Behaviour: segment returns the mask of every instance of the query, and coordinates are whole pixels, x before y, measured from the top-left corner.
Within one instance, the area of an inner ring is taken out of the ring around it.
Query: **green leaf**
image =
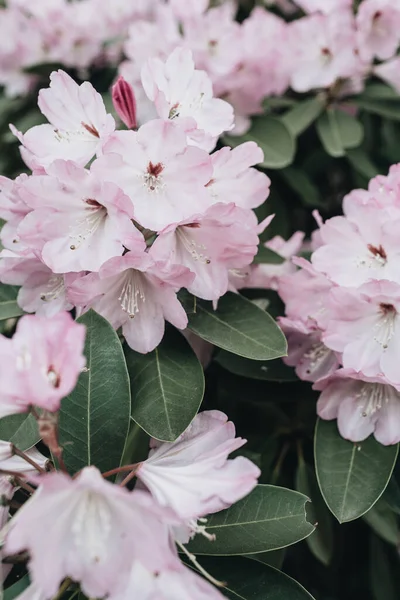
[[[8,416],[0,419],[0,439],[6,441],[13,443],[17,448],[23,451],[27,450],[39,442],[40,438],[37,423],[32,414],[23,413]]]
[[[375,536],[371,536],[370,549],[370,559],[369,570],[373,600],[398,600],[399,596],[400,582],[400,566],[398,552],[384,544],[380,539]]]
[[[19,287],[2,284],[0,284],[0,321],[21,316],[25,312],[17,305],[17,298]]]
[[[13,600],[28,588],[30,584],[30,580],[28,575],[25,575],[19,580],[11,586],[4,590],[3,600]]]
[[[235,555],[260,553],[283,548],[304,539],[314,531],[315,527],[307,521],[305,508],[308,501],[307,497],[293,490],[269,485],[258,485],[248,496],[229,508],[208,517],[206,526],[207,532],[216,536],[215,541],[210,541],[202,536],[198,536],[188,544],[188,549],[195,554],[216,555]]]
[[[349,162],[356,172],[357,172],[368,179],[372,178],[379,174],[379,169],[373,164],[368,155],[362,148],[357,148],[353,149],[349,149],[346,151],[346,155]]]
[[[400,121],[400,97],[397,102],[372,98],[362,97],[358,97],[353,99],[358,107],[366,111],[394,121]]]
[[[195,313],[188,314],[188,328],[201,337],[217,346],[235,354],[254,360],[269,360],[287,355],[287,345],[283,333],[270,315],[242,296],[229,292],[218,301],[218,308],[214,311],[211,302],[197,300]]]
[[[236,375],[258,380],[286,382],[289,381],[297,381],[298,378],[293,368],[284,364],[281,359],[277,359],[269,361],[256,361],[244,358],[222,350],[217,355],[215,359],[217,363],[230,372]]]
[[[357,98],[371,98],[385,100],[399,101],[400,99],[398,92],[393,88],[385,84],[381,83],[368,83],[362,93]]]
[[[200,563],[203,568],[218,580],[227,583],[222,590],[223,595],[232,600],[313,600],[312,596],[296,581],[275,568],[256,561],[251,561],[244,558],[237,557],[221,558],[202,558]],[[186,563],[192,568],[190,563]]]
[[[326,112],[319,117],[317,123],[317,131],[321,141],[327,153],[334,157],[341,157],[345,155],[347,149],[356,148],[362,143],[364,134],[362,124],[356,119],[342,110],[332,108],[328,108]]]
[[[397,547],[400,541],[398,518],[388,506],[382,498],[362,517],[377,535],[383,539],[384,541]]]
[[[293,136],[298,136],[310,126],[319,116],[325,108],[325,100],[320,96],[316,96],[298,103],[296,106],[282,116],[281,119]]]
[[[398,515],[400,515],[400,487],[395,477],[395,474],[393,474],[386,488],[382,498],[390,508],[394,512]]]
[[[326,566],[330,564],[333,553],[333,536],[332,517],[328,510],[319,490],[317,481],[313,469],[302,461],[299,465],[296,475],[296,489],[310,498],[312,502],[309,511],[309,517],[313,523],[317,524],[316,530],[306,539],[307,544],[314,556]]]
[[[262,553],[245,555],[244,556],[249,559],[258,561],[259,562],[273,567],[277,569],[281,569],[284,561],[285,555],[286,550],[284,548],[274,551],[266,552]]]
[[[64,450],[63,458],[69,471],[73,473],[88,465],[94,465],[102,471],[107,471],[119,466],[128,432],[130,419],[130,390],[128,373],[120,340],[111,325],[101,316],[91,310],[77,320],[87,327],[85,350],[87,372],[82,373],[74,390],[62,403],[59,422],[60,443]]]
[[[255,141],[262,149],[264,153],[264,160],[261,164],[264,168],[280,169],[290,165],[293,162],[296,148],[294,138],[287,127],[280,119],[266,115],[261,117],[255,117],[252,122],[252,126],[248,132],[242,136],[224,136],[224,141],[229,145],[235,147],[247,141]]]
[[[371,436],[363,442],[353,443],[343,439],[338,432],[336,421],[324,421],[320,419],[317,423],[314,442],[316,470],[319,486],[326,503],[340,523],[356,519],[366,513],[376,502],[384,491],[392,474],[398,451],[398,445],[392,446],[384,446],[380,444]]]
[[[260,244],[258,248],[258,252],[254,259],[254,264],[270,264],[279,265],[284,263],[286,259],[274,251],[267,247],[262,244]]]
[[[321,206],[321,200],[320,193],[318,188],[307,174],[304,169],[293,167],[289,167],[282,170],[281,175],[286,182],[298,195],[306,206]]]
[[[203,370],[193,350],[181,333],[172,328],[167,328],[163,341],[155,350],[145,355],[137,353],[129,348],[125,351],[132,392],[132,417],[148,434],[157,439],[164,441],[174,441],[189,425],[197,413],[204,395],[204,381]]]

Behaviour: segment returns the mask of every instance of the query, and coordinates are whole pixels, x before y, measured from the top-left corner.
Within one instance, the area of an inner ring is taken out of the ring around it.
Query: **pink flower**
[[[309,13],[321,11],[322,12],[328,14],[337,10],[346,9],[351,7],[353,0],[295,0],[296,4],[300,6],[303,10]]]
[[[395,217],[392,211],[387,211],[371,199],[365,204],[357,203],[353,191],[351,195],[353,202],[349,197],[343,206],[349,217],[335,217],[326,221],[319,231],[322,244],[312,255],[312,263],[315,269],[326,275],[333,282],[343,286],[357,287],[372,279],[380,280],[386,279],[400,283],[400,270],[399,266],[400,250],[400,243],[397,232],[400,225],[400,213]]]
[[[334,288],[331,292],[331,318],[322,339],[325,344],[334,351],[343,353],[342,363],[344,368],[349,368],[360,372],[369,377],[374,377],[382,374],[393,385],[400,383],[400,375],[398,365],[398,360],[400,348],[400,284],[388,281],[372,281],[365,284],[356,290],[343,288]]]
[[[79,279],[72,284],[67,295],[75,305],[88,308],[92,308],[109,320],[115,329],[121,327],[128,344],[135,350],[142,353],[150,352],[160,343],[164,334],[165,319],[181,330],[187,326],[187,316],[175,293],[183,286],[190,285],[194,275],[186,268],[178,265],[165,266],[165,263],[156,263],[148,253],[137,255],[130,251],[123,256],[111,259],[102,266],[98,273],[93,273]]]
[[[135,95],[132,87],[121,75],[112,88],[112,94],[113,104],[116,111],[124,124],[130,129],[136,129],[137,125],[137,105]]]
[[[23,174],[12,180],[2,176],[0,176],[0,218],[9,221],[14,221],[18,222],[31,210],[22,199],[19,194],[20,185],[27,179],[27,175]]]
[[[400,7],[395,5],[391,0],[363,0],[359,7],[356,19],[357,29],[357,42],[361,57],[364,61],[372,61],[374,57],[384,60],[392,58],[395,54],[400,41]]]
[[[288,365],[295,367],[296,374],[301,380],[314,382],[320,379],[328,376],[335,372],[340,366],[340,356],[325,346],[321,340],[322,332],[314,325],[306,324],[302,321],[280,317],[279,323],[287,339],[288,345],[288,356],[282,359]]]
[[[350,369],[340,369],[336,373],[314,385],[314,389],[322,391],[318,401],[317,408],[318,415],[323,419],[330,420],[337,418],[339,431],[344,438],[354,442],[358,442],[363,440],[373,433],[376,440],[385,445],[397,444],[400,440],[400,391],[388,383],[383,376],[369,377]]]
[[[223,600],[224,596],[213,586],[189,568],[184,566],[178,559],[174,567],[157,574],[152,573],[140,563],[136,562],[131,570],[128,581],[124,580],[116,594],[112,594],[108,600],[128,600],[132,598],[137,598],[141,600],[218,600]]]
[[[176,441],[171,443],[160,443],[153,440],[153,448],[148,459],[141,464],[137,472],[137,477],[143,482],[160,505],[172,508],[183,520],[195,519],[206,514],[222,510],[247,495],[255,486],[260,473],[259,469],[247,459],[241,456],[229,461],[227,456],[247,442],[241,438],[235,438],[235,427],[221,411],[205,411],[197,415],[192,423]]]
[[[209,4],[209,0],[170,0],[169,3],[173,11],[179,19],[183,20],[191,18],[197,18],[205,12]]]
[[[138,491],[132,493],[103,479],[99,471],[93,467],[87,467],[74,479],[56,472],[40,477],[38,489],[32,497],[17,513],[12,520],[5,544],[5,552],[11,555],[28,549],[30,556],[29,569],[33,584],[39,586],[47,598],[55,596],[62,580],[68,576],[81,584],[83,592],[89,597],[101,597],[112,593],[125,573],[129,571],[133,562],[138,560],[153,573],[168,567],[171,555],[159,518],[168,519],[168,513],[157,507],[148,494]]]
[[[253,168],[253,166],[263,161],[264,157],[262,149],[254,142],[246,142],[233,149],[225,147],[212,154],[211,158],[213,170],[212,177],[207,184],[207,189],[214,203],[221,202],[228,203],[232,202],[243,208],[257,208],[268,198],[271,181],[267,175]]]
[[[187,145],[185,132],[173,121],[154,120],[142,126],[137,132],[123,131],[115,133],[103,148],[104,155],[96,160],[91,169],[104,180],[116,183],[130,198],[134,207],[135,217],[142,226],[158,231],[173,223],[179,222],[198,212],[204,211],[210,203],[205,186],[212,176],[211,162],[207,153],[200,149]]]
[[[206,72],[195,69],[192,52],[184,48],[176,48],[167,59],[165,63],[157,58],[150,58],[142,69],[142,83],[147,95],[155,104],[159,116],[163,119],[173,119],[184,128],[188,136],[188,142],[209,152],[215,147],[218,137],[225,131],[232,130],[234,117],[232,106],[225,101],[213,97],[212,83]]]
[[[265,242],[264,246],[276,252],[281,256],[286,259],[282,264],[275,265],[271,264],[258,264],[253,267],[246,282],[246,287],[259,288],[264,288],[276,290],[278,289],[280,278],[286,275],[294,273],[297,269],[290,259],[301,250],[304,238],[304,232],[296,231],[289,240],[284,240],[281,236],[277,236]]]
[[[193,294],[200,298],[208,300],[216,300],[227,292],[229,283],[228,279],[229,269],[247,267],[253,260],[258,248],[257,221],[254,213],[237,207],[233,204],[220,204],[212,205],[203,215],[192,217],[176,225],[172,225],[161,232],[151,248],[150,253],[156,260],[167,260],[171,264],[180,264],[185,266],[193,272],[196,276],[193,282],[186,288]]]
[[[11,340],[0,335],[0,352],[1,356],[0,375],[2,394],[0,405],[0,417],[26,411],[32,404],[52,412],[59,410],[61,399],[67,396],[75,387],[79,375],[85,364],[83,353],[85,327],[75,322],[68,313],[60,313],[49,319],[34,315],[24,316],[18,321],[16,332]]]
[[[33,244],[43,242],[38,248],[42,253],[42,259],[54,273],[79,272],[85,270],[97,271],[104,262],[115,256],[122,255],[125,244],[143,251],[146,247],[142,234],[132,225],[131,218],[133,214],[131,202],[115,184],[102,182],[92,173],[70,161],[57,160],[48,167],[48,175],[31,177],[24,183],[20,193],[26,202],[33,210],[20,225],[19,232],[22,239],[33,239]],[[39,240],[35,239],[39,231]]]
[[[68,311],[73,308],[66,295],[66,289],[79,274],[55,274],[38,258],[34,254],[24,257],[9,251],[3,250],[0,254],[0,281],[5,284],[21,286],[18,293],[17,300],[20,307],[26,312],[34,312],[42,316],[50,317],[64,310]]]
[[[290,25],[291,29],[291,54],[293,58],[292,66],[291,87],[298,92],[305,92],[318,88],[327,88],[334,84],[337,79],[343,79],[358,76],[360,71],[360,63],[355,51],[355,27],[354,18],[350,10],[339,10],[328,15],[316,14],[295,21]]]
[[[13,130],[29,155],[34,165],[46,167],[57,158],[74,161],[84,167],[98,151],[115,128],[114,118],[107,113],[101,96],[88,81],[78,86],[70,76],[60,70],[51,74],[50,88],[41,90],[39,94],[39,108],[51,124],[35,126],[23,135]]]
[[[389,60],[374,67],[373,70],[374,75],[375,75],[391,86],[400,94],[400,57],[396,57]]]

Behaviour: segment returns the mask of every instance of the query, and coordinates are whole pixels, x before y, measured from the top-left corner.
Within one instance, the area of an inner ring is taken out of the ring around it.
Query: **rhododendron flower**
[[[353,0],[295,0],[296,4],[300,6],[303,10],[309,13],[321,11],[322,12],[328,14],[337,10],[351,8]]]
[[[112,88],[112,98],[114,107],[122,121],[129,129],[135,129],[137,126],[137,105],[135,95],[132,87],[121,75]]]
[[[305,92],[313,89],[330,87],[339,79],[351,78],[360,74],[360,63],[355,51],[355,27],[354,18],[350,10],[339,10],[328,15],[316,14],[295,21],[290,25],[291,31],[291,52],[293,59],[291,82],[292,88],[298,92]]]
[[[282,359],[287,365],[295,367],[296,373],[301,380],[314,382],[328,376],[336,371],[340,365],[340,355],[327,348],[321,340],[322,332],[314,325],[306,324],[302,321],[281,317],[279,323],[287,339],[288,347],[288,356]]]
[[[176,48],[164,63],[158,58],[150,58],[142,69],[142,83],[148,97],[154,102],[160,117],[164,119],[173,119],[186,130],[189,142],[209,152],[213,149],[219,136],[224,132],[232,129],[234,117],[232,106],[223,100],[213,97],[212,84],[207,74],[203,71],[196,70],[191,51],[185,48]]]
[[[390,59],[395,54],[400,41],[400,6],[390,0],[363,0],[359,6],[356,18],[357,30],[357,42],[361,57],[364,61],[372,61],[374,57],[384,60]]]
[[[228,461],[228,455],[245,444],[246,440],[235,438],[235,428],[224,413],[217,411],[205,411],[198,414],[188,428],[174,443],[161,443],[153,441],[153,448],[147,460],[140,464],[136,476],[143,482],[160,505],[170,507],[183,519],[195,519],[206,514],[222,510],[248,494],[256,485],[260,472],[254,464],[244,457],[238,457]]]
[[[60,584],[65,577],[70,577],[81,584],[83,592],[90,597],[102,597],[112,592],[125,572],[131,568],[132,562],[138,560],[153,573],[167,568],[172,557],[160,519],[168,520],[168,513],[157,506],[148,494],[140,491],[132,492],[104,480],[99,471],[94,467],[87,467],[73,479],[63,473],[55,472],[38,478],[39,487],[35,493],[13,518],[5,543],[5,553],[12,554],[26,550],[30,553],[29,569],[33,584],[39,586],[46,596],[50,598],[56,595]],[[44,527],[47,533],[43,537]]]
[[[246,287],[278,289],[280,278],[296,271],[296,266],[292,263],[291,258],[301,250],[304,238],[304,233],[299,231],[294,233],[289,240],[285,240],[280,236],[276,236],[264,243],[264,246],[276,252],[282,257],[286,259],[283,263],[277,265],[269,264],[258,264],[253,267],[246,282]]]
[[[26,174],[22,174],[14,180],[9,179],[3,176],[0,176],[0,218],[9,221],[19,221],[31,210],[22,199],[18,193],[20,186],[28,177]]]
[[[133,211],[131,202],[115,184],[102,182],[92,173],[70,161],[57,160],[48,167],[48,175],[30,177],[22,186],[20,192],[24,200],[33,210],[20,225],[19,232],[22,238],[26,240],[33,238],[34,244],[39,231],[39,238],[45,243],[39,248],[43,260],[54,273],[79,272],[85,270],[97,271],[104,262],[115,256],[122,255],[125,245],[143,252],[146,246],[143,236],[131,223]]]
[[[400,441],[400,390],[388,383],[383,376],[368,377],[351,369],[340,369],[336,373],[314,385],[314,389],[322,390],[317,406],[318,415],[324,419],[331,420],[337,418],[340,434],[346,439],[356,442],[364,440],[372,433],[379,442],[385,445],[395,444]]]
[[[227,292],[229,283],[228,277],[230,268],[239,268],[249,265],[253,260],[258,248],[257,221],[253,212],[242,209],[232,204],[220,204],[210,207],[202,216],[194,216],[187,220],[176,225],[172,225],[161,232],[150,250],[151,255],[158,260],[166,259],[172,264],[181,264],[189,268],[196,276],[193,282],[186,288],[193,294],[200,298],[208,300],[216,300]]]
[[[400,57],[396,57],[374,67],[373,70],[374,75],[375,75],[387,83],[395,89],[400,94]]]
[[[81,165],[85,166],[95,154],[99,152],[103,143],[115,129],[115,123],[113,117],[107,113],[101,96],[88,81],[78,86],[73,79],[62,70],[51,73],[50,80],[50,87],[39,92],[39,108],[51,124],[35,126],[23,135],[13,130],[31,158],[30,162],[34,165],[46,167],[57,158],[71,160]]]
[[[224,596],[213,586],[197,574],[177,560],[173,568],[156,574],[151,572],[138,562],[134,563],[128,581],[122,583],[117,593],[110,596],[108,600],[129,600],[133,598],[137,598],[141,600],[218,600],[223,600]]]
[[[194,18],[198,17],[203,14],[206,10],[209,4],[209,0],[170,0],[169,4],[177,17],[183,20],[190,18]]]
[[[103,148],[104,155],[93,163],[92,169],[102,180],[115,182],[130,198],[134,207],[135,218],[144,227],[158,231],[173,223],[179,222],[198,212],[202,212],[210,203],[205,186],[211,178],[212,170],[210,157],[205,151],[187,144],[185,132],[173,121],[154,120],[142,126],[137,132],[129,131],[121,131],[114,134]]]
[[[323,341],[331,349],[342,353],[342,363],[344,368],[350,368],[360,372],[369,377],[374,377],[382,373],[390,383],[400,384],[400,375],[398,364],[400,341],[400,284],[388,281],[372,281],[365,284],[356,290],[344,288],[333,288],[330,294],[331,300],[330,307],[331,315]]]
[[[5,284],[21,286],[18,292],[17,301],[19,306],[26,312],[34,312],[40,315],[50,317],[64,310],[68,311],[72,309],[73,305],[68,299],[66,294],[67,288],[80,274],[76,273],[56,274],[39,259],[34,255],[22,256],[4,249],[0,254],[0,281]]]
[[[271,182],[268,176],[252,167],[265,159],[262,149],[254,142],[246,142],[233,149],[225,147],[212,154],[211,158],[213,170],[212,177],[206,186],[214,203],[223,202],[227,203],[234,202],[237,206],[250,209],[258,207],[268,198]]]
[[[123,256],[111,259],[102,266],[98,273],[92,273],[77,280],[72,284],[67,295],[75,305],[87,308],[91,307],[108,320],[116,330],[122,326],[122,330],[128,344],[136,351],[146,353],[154,349],[161,341],[164,333],[166,319],[179,329],[184,329],[187,325],[187,316],[175,293],[182,287],[190,285],[194,276],[187,268],[179,265],[168,266],[164,263],[156,263],[148,253],[137,255],[131,251]]]
[[[24,316],[19,321],[14,335],[11,340],[0,335],[0,385],[1,389],[0,406],[0,417],[26,411],[30,406],[35,405],[49,411],[59,410],[61,399],[68,395],[75,387],[79,375],[85,365],[83,350],[85,335],[85,327],[75,322],[68,313],[60,313],[49,319],[35,315]]]

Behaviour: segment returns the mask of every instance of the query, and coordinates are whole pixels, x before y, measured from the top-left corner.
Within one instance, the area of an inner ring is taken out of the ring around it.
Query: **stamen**
[[[394,306],[390,304],[382,303],[379,306],[382,317],[379,320],[374,327],[376,333],[374,337],[374,341],[381,345],[384,350],[387,349],[390,342],[395,332],[395,326],[396,322],[397,312]]]
[[[146,299],[144,289],[141,273],[132,269],[127,272],[122,288],[120,296],[118,297],[122,310],[127,313],[130,318],[134,318],[139,312],[141,303],[144,303]]]
[[[389,397],[385,390],[388,386],[378,383],[365,383],[361,388],[359,393],[355,396],[359,402],[359,405],[362,410],[362,416],[367,417],[371,416],[381,409],[384,404],[388,403]]]
[[[161,174],[164,170],[164,166],[162,163],[158,163],[154,164],[150,161],[148,165],[146,173],[144,175],[144,185],[149,191],[154,192],[158,192],[164,188],[163,180]]]
[[[76,226],[71,226],[72,232],[69,237],[77,242],[77,243],[69,245],[71,250],[76,250],[86,239],[94,234],[107,216],[107,209],[96,200],[89,198],[82,201],[88,206],[85,210],[85,217],[77,221]]]
[[[186,227],[190,229],[200,227],[200,223],[181,226],[176,229],[176,232],[178,239],[185,249],[192,257],[195,261],[199,261],[205,264],[210,264],[211,260],[204,254],[200,251],[208,249],[203,244],[199,244],[193,239],[189,236]]]
[[[57,299],[63,293],[65,288],[64,281],[64,277],[62,276],[53,275],[49,280],[46,286],[45,290],[42,291],[40,298],[43,302],[50,302]]]

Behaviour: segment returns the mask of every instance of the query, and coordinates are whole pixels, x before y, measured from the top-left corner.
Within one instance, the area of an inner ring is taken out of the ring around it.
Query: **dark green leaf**
[[[397,516],[387,505],[382,498],[362,517],[369,525],[376,534],[388,543],[397,547],[400,541],[399,529]]]
[[[286,355],[287,347],[285,337],[278,326],[270,315],[239,294],[229,292],[218,301],[218,309],[214,311],[211,303],[198,299],[196,306],[196,312],[188,315],[189,323],[187,327],[202,338],[225,350],[253,360],[269,360]]]
[[[380,444],[371,436],[363,442],[353,443],[343,439],[338,432],[336,421],[327,421],[319,420],[316,427],[314,445],[317,478],[324,499],[331,511],[341,523],[356,519],[366,513],[375,503],[383,493],[392,474],[398,451],[398,445],[386,447]]]
[[[16,414],[0,419],[0,439],[6,441],[13,443],[17,448],[23,451],[27,450],[36,444],[40,439],[37,423],[32,414],[22,413],[24,414]]]
[[[20,316],[25,312],[17,305],[17,297],[19,288],[10,285],[0,284],[0,321]]]
[[[258,248],[258,252],[254,259],[254,264],[266,264],[264,263],[270,264],[279,265],[285,262],[286,259],[274,251],[267,247],[262,244]]]
[[[237,557],[221,558],[202,558],[200,563],[203,568],[219,581],[226,582],[225,587],[221,590],[224,596],[232,600],[313,600],[312,596],[297,582],[273,567],[243,558]]]
[[[277,359],[269,361],[256,361],[244,358],[225,351],[220,351],[215,359],[217,363],[230,372],[234,374],[253,379],[271,381],[297,381],[298,378],[293,368],[289,367],[283,363],[281,359]]]
[[[163,341],[154,351],[145,355],[137,353],[126,347],[125,353],[131,382],[132,396],[132,417],[148,434],[157,439],[164,441],[174,441],[189,425],[196,415],[202,401],[204,393],[204,381],[203,370],[193,350],[182,334],[172,328],[167,328]]]
[[[316,96],[298,103],[297,105],[281,117],[282,122],[285,124],[293,136],[298,136],[310,126],[319,116],[325,107],[325,99],[320,96]]]
[[[329,565],[331,561],[333,552],[333,536],[332,517],[328,510],[319,490],[314,471],[312,468],[303,462],[299,464],[296,476],[296,489],[310,498],[312,502],[308,512],[310,520],[317,525],[316,530],[305,540],[314,556],[324,564]]]
[[[13,600],[19,596],[26,589],[27,589],[30,584],[29,576],[25,574],[21,579],[5,590],[4,589],[3,600]]]
[[[383,83],[368,83],[362,93],[358,98],[371,98],[385,100],[399,101],[400,99],[398,92],[393,88]]]
[[[317,123],[317,131],[321,141],[327,153],[334,157],[340,157],[345,155],[347,149],[356,148],[362,143],[363,137],[363,128],[361,123],[356,119],[342,110],[332,108],[328,108],[326,112],[319,117]]]
[[[285,555],[286,550],[284,548],[274,551],[266,552],[262,553],[245,555],[244,556],[249,559],[258,561],[259,562],[273,567],[277,569],[281,569],[284,561]]]
[[[380,116],[389,119],[393,120],[398,121],[400,120],[400,97],[397,102],[372,98],[362,97],[358,97],[353,100],[358,106],[360,108],[366,111]]]
[[[373,164],[368,155],[362,148],[357,148],[353,149],[349,149],[346,151],[346,155],[349,162],[354,169],[356,171],[368,179],[375,177],[379,172],[378,168]]]
[[[386,488],[382,498],[391,509],[394,512],[398,515],[400,515],[400,487],[395,477],[395,474],[393,474]]]
[[[306,206],[321,206],[321,198],[318,188],[307,174],[304,169],[293,167],[289,167],[282,170],[281,175],[286,182],[299,196]]]
[[[64,460],[69,471],[73,473],[88,465],[95,465],[103,472],[119,466],[127,437],[130,419],[130,390],[128,373],[120,340],[111,325],[103,318],[91,310],[83,315],[78,321],[87,327],[85,350],[87,372],[81,374],[75,389],[62,403],[60,414],[60,443],[64,449]]]
[[[208,519],[206,527],[208,532],[216,536],[215,541],[209,541],[204,536],[198,536],[188,544],[188,549],[195,554],[216,555],[229,555],[252,554],[275,550],[291,545],[307,537],[314,531],[315,527],[307,521],[305,508],[308,498],[297,492],[289,489],[268,485],[258,485],[249,495],[228,509],[212,515]]]
[[[247,141],[255,141],[262,149],[264,153],[264,161],[260,164],[267,168],[276,169],[280,169],[290,165],[293,161],[295,153],[295,140],[286,126],[277,118],[266,115],[261,117],[255,117],[252,122],[252,126],[248,132],[242,136],[224,136],[224,141],[229,145],[235,147]]]
[[[370,562],[369,569],[372,592],[374,600],[398,600],[399,596],[400,582],[400,563],[398,553],[393,549],[384,544],[380,539],[375,536],[371,536],[370,549]]]

